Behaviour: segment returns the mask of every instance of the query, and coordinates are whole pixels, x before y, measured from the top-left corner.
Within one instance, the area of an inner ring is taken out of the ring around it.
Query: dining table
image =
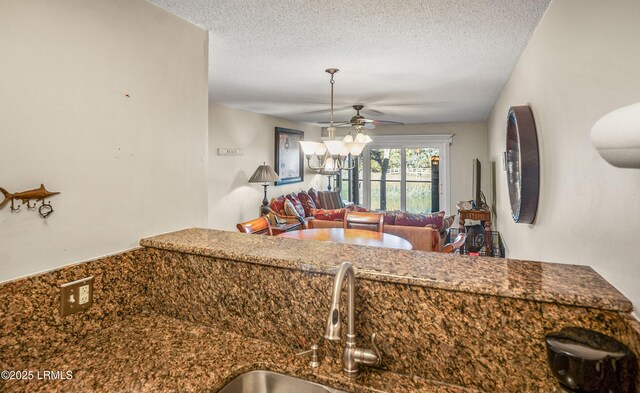
[[[412,250],[413,248],[410,242],[403,238],[395,235],[360,229],[326,228],[317,228],[313,229],[306,229],[281,233],[276,237],[304,240],[315,240],[376,247],[390,248],[408,250]]]

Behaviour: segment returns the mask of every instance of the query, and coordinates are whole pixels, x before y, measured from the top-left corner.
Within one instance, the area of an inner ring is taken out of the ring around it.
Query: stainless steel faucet
[[[358,348],[356,344],[355,321],[355,276],[352,264],[348,262],[343,262],[340,266],[335,278],[332,294],[332,301],[326,327],[325,338],[332,341],[340,341],[341,322],[340,313],[340,296],[345,276],[347,277],[348,283],[348,331],[343,356],[343,373],[349,377],[354,377],[359,374],[359,364],[378,366],[381,362],[381,358],[380,353],[375,343],[375,332],[372,336],[372,343],[374,350]]]

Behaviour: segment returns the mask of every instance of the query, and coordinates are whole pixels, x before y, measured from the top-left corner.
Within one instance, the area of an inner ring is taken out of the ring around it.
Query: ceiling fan
[[[377,120],[366,118],[359,112],[364,109],[364,105],[353,105],[353,108],[357,111],[356,115],[352,117],[349,121],[344,121],[334,122],[334,126],[339,127],[359,127],[369,129],[373,129],[377,125],[403,125],[404,123],[395,121]],[[319,124],[324,125],[329,125],[329,122],[319,122]]]

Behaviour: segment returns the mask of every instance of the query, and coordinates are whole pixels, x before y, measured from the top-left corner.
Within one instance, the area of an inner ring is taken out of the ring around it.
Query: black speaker
[[[466,225],[465,229],[467,236],[465,243],[466,248],[468,252],[478,252],[484,247],[485,241],[485,230],[483,226],[478,224],[479,225],[467,226]]]

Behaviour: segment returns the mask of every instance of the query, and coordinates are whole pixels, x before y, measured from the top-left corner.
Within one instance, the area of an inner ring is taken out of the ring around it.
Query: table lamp
[[[278,175],[270,166],[263,162],[263,164],[258,167],[249,180],[249,183],[262,183],[264,190],[264,197],[262,203],[261,210],[264,215],[269,213],[267,194],[267,188],[270,182],[275,182],[280,180]]]

